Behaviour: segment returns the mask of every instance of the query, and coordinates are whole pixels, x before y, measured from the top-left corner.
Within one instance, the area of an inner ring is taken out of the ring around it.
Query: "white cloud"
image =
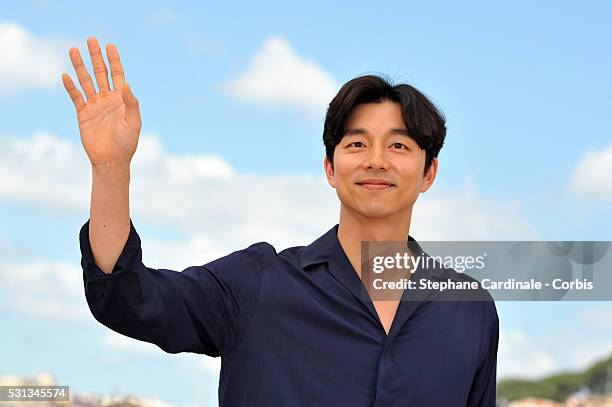
[[[2,283],[1,289],[4,291],[0,307],[21,311],[39,318],[44,318],[70,320],[81,320],[89,317],[89,311],[83,294],[83,282],[78,269],[72,264],[61,262],[38,259],[34,259],[22,262],[9,262],[3,261],[0,265],[0,279]]]
[[[81,268],[78,262],[53,261],[42,258],[33,258],[27,261],[7,261],[5,256],[0,263],[0,309],[19,311],[38,318],[75,321],[90,321],[92,317],[85,299]],[[143,250],[146,255],[146,263],[179,271],[191,265],[203,264],[228,253],[215,245],[203,242],[201,237],[196,237],[184,243],[162,241],[151,239],[143,242]],[[118,348],[130,349],[130,344],[135,348],[142,348],[141,342],[112,332],[104,340],[104,344]]]
[[[156,135],[143,134],[132,165],[130,195],[130,207],[132,219],[142,238],[144,263],[149,267],[173,269],[179,271],[189,266],[199,265],[259,241],[268,241],[279,251],[287,247],[310,243],[338,221],[339,203],[335,191],[327,183],[323,175],[261,175],[236,172],[223,158],[208,154],[176,155],[166,153]],[[0,137],[0,202],[31,206],[46,212],[82,213],[84,222],[88,217],[91,186],[91,167],[81,147],[48,133],[37,133],[29,138]],[[483,195],[473,184],[453,191],[429,192],[419,197],[410,234],[418,240],[493,239],[530,235],[530,227],[522,218],[517,204],[496,201]],[[91,318],[84,298],[80,265],[76,262],[68,264],[32,258],[29,262],[0,264],[3,280],[8,282],[15,306],[24,311],[53,318]],[[185,236],[180,238],[159,240],[144,234],[141,225],[172,228]],[[76,229],[72,242],[78,245]]]
[[[204,355],[186,352],[177,355],[165,353],[156,345],[146,342],[137,340],[127,336],[122,335],[110,329],[105,329],[101,338],[102,346],[110,351],[103,354],[111,357],[103,358],[104,363],[108,365],[123,365],[131,355],[139,355],[155,357],[158,361],[177,362],[180,367],[196,374],[219,374],[221,363],[220,357],[215,358]]]
[[[195,370],[196,374],[202,373],[208,375],[212,374],[218,376],[221,366],[221,357],[209,357],[209,356],[192,353],[182,353],[179,362],[187,368]]]
[[[536,235],[536,230],[530,225],[521,212],[520,202],[515,199],[499,200],[486,196],[479,191],[473,181],[467,180],[464,184],[451,189],[439,190],[435,185],[428,191],[420,196],[414,207],[410,234],[418,240],[532,240]]]
[[[612,201],[612,183],[609,178],[612,173],[612,143],[609,146],[601,150],[596,150],[592,149],[585,152],[572,171],[569,180],[569,187],[571,191],[578,195],[588,198],[592,197],[608,201]]]
[[[0,96],[6,96],[30,88],[50,88],[61,87],[61,71],[67,71],[68,57],[68,50],[71,45],[66,39],[57,39],[40,37],[28,31],[21,25],[8,21],[0,21],[0,54],[2,58],[0,65]]]
[[[612,356],[612,339],[600,341],[593,340],[597,343],[585,343],[588,341],[579,341],[575,344],[572,344],[573,348],[569,355],[567,363],[570,365],[573,370],[584,369],[595,363]]]
[[[337,203],[332,189],[326,185],[322,176],[295,175],[265,176],[250,174],[238,174],[221,158],[210,154],[171,155],[164,152],[158,139],[153,135],[143,133],[132,165],[131,188],[131,214],[138,228],[140,215],[159,225],[176,228],[191,236],[196,247],[221,248],[225,250],[261,239],[267,239],[284,244],[296,244],[317,236],[337,218]],[[47,133],[38,133],[29,138],[16,138],[0,137],[0,201],[33,206],[49,211],[88,213],[91,187],[91,167],[81,147]]]
[[[557,302],[555,303],[534,303],[529,307],[533,309],[532,315],[520,318],[521,328],[504,328],[504,320],[510,318],[513,311],[510,303],[499,309],[500,313],[500,340],[498,354],[498,378],[502,379],[512,377],[531,379],[538,379],[563,372],[578,372],[612,356],[612,342],[610,331],[612,319],[608,318],[612,306],[605,301],[586,306],[579,303],[567,302]],[[537,329],[530,327],[529,332],[525,331],[531,321],[538,325]]]
[[[586,308],[579,311],[576,316],[579,319],[593,326],[605,329],[609,329],[612,335],[612,303],[605,302],[602,304],[597,304]]]
[[[498,353],[498,378],[513,377],[535,379],[554,372],[557,367],[554,356],[549,353],[545,344],[539,344],[532,341],[524,332],[514,329],[509,331],[500,330],[500,335]]]
[[[41,205],[49,209],[67,209],[72,210],[83,207],[88,198],[78,191],[88,182],[90,172],[86,165],[85,158],[78,152],[76,146],[70,142],[56,137],[48,133],[37,133],[29,138],[0,137],[0,200],[18,203]]]
[[[155,357],[159,362],[165,361],[173,363],[178,363],[181,368],[196,374],[216,375],[218,381],[218,375],[220,371],[221,361],[220,357],[215,358],[204,355],[187,352],[181,353],[177,355],[165,353],[156,345],[146,342],[137,340],[127,336],[122,335],[114,331],[109,329],[105,330],[101,339],[102,345],[110,352],[104,352],[104,357],[100,359],[107,365],[113,366],[124,365],[130,356],[135,355],[141,355]]]
[[[159,347],[153,344],[146,342],[137,340],[127,336],[118,333],[112,330],[106,329],[102,338],[102,344],[107,348],[114,351],[133,352],[154,355],[162,353]]]
[[[222,90],[241,100],[254,102],[273,107],[288,106],[304,110],[309,114],[319,115],[325,111],[329,102],[340,87],[329,74],[314,62],[298,55],[286,38],[278,36],[273,36],[266,39],[261,47],[251,59],[245,72],[221,85]]]
[[[147,239],[153,249],[157,246],[164,249],[148,251],[163,254],[168,261],[186,257],[187,250],[193,250],[193,257],[206,258],[262,240],[269,241],[278,249],[310,242],[338,221],[339,202],[335,192],[327,183],[323,175],[261,175],[236,172],[223,158],[208,154],[177,155],[167,154],[156,135],[142,134],[132,165],[130,196],[131,216],[137,229],[144,219],[159,226],[167,226],[184,232],[192,241],[157,242]],[[38,133],[23,139],[0,137],[0,201],[29,205],[62,212],[77,211],[88,214],[91,186],[91,172],[90,165],[81,147],[47,133]],[[532,230],[522,216],[517,202],[502,202],[486,197],[471,183],[453,190],[439,192],[434,189],[422,195],[417,201],[411,234],[418,239],[495,239],[530,236]]]

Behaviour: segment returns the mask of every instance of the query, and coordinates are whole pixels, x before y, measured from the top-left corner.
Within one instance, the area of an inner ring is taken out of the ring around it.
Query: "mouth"
[[[371,190],[387,190],[397,187],[393,184],[381,183],[355,183],[361,187]]]

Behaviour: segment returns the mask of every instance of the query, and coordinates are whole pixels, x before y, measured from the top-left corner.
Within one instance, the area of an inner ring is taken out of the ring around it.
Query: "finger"
[[[83,97],[81,93],[75,85],[72,80],[70,76],[66,73],[62,73],[62,79],[64,86],[73,102],[76,109],[77,113],[81,111],[86,105]]]
[[[124,73],[117,48],[114,44],[107,44],[106,49],[107,57],[109,61],[113,86],[114,90],[122,88],[125,82]]]
[[[125,113],[125,119],[130,127],[136,132],[139,133],[141,128],[141,121],[139,109],[139,103],[135,96],[132,94],[131,89],[128,83],[125,83],[122,89],[122,95],[124,102],[126,106]]]
[[[108,75],[107,68],[102,55],[100,47],[96,38],[94,37],[90,37],[87,39],[87,43],[94,72],[98,86],[99,93],[106,93],[110,91],[108,79]]]
[[[88,101],[97,94],[96,93],[93,83],[89,74],[86,68],[83,63],[80,53],[78,49],[73,47],[69,50],[69,54],[78,79],[80,84],[83,89]]]

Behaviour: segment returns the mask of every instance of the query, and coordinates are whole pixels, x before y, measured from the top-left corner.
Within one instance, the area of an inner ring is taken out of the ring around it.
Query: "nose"
[[[365,159],[363,164],[365,168],[369,170],[374,169],[388,169],[389,163],[385,148],[379,146],[375,146],[370,148],[368,153]]]

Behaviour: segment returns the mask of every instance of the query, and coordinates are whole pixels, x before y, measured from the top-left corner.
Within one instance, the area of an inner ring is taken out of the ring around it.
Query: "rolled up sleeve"
[[[200,266],[190,266],[181,271],[151,268],[143,265],[141,241],[139,236],[130,218],[130,232],[126,243],[111,273],[105,273],[95,264],[89,240],[89,219],[80,229],[81,262],[86,300],[92,314],[97,321],[120,334],[155,344],[168,353],[190,352],[216,356],[230,352],[239,342],[253,314],[258,298],[263,269],[263,256],[272,246],[265,242],[257,243]]]

